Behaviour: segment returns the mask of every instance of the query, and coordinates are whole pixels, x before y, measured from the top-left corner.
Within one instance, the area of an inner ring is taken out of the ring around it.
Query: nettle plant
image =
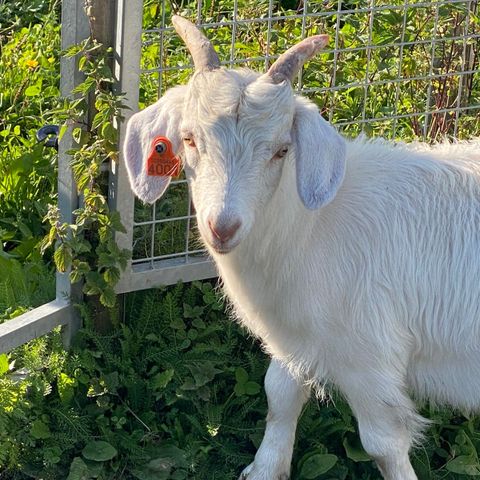
[[[114,306],[116,300],[114,288],[120,277],[121,270],[125,268],[130,254],[128,250],[119,248],[115,241],[115,231],[125,231],[118,212],[110,210],[106,197],[107,183],[101,166],[109,159],[117,160],[118,133],[116,125],[121,118],[121,112],[124,107],[122,95],[114,94],[112,87],[114,80],[109,64],[111,49],[105,47],[93,39],[89,38],[66,51],[65,56],[70,57],[79,55],[79,69],[85,74],[85,80],[73,90],[72,94],[79,94],[80,98],[67,100],[60,114],[66,119],[60,131],[60,139],[68,127],[73,128],[72,133],[77,146],[66,153],[72,155],[72,167],[79,194],[82,200],[80,207],[73,212],[75,219],[73,223],[62,222],[58,205],[50,205],[45,220],[51,224],[49,233],[42,242],[43,253],[50,245],[57,244],[53,259],[59,272],[70,271],[70,279],[74,283],[84,280],[83,292],[88,295],[98,295],[102,304],[108,307]],[[94,114],[91,123],[85,122],[89,109],[94,105]]]

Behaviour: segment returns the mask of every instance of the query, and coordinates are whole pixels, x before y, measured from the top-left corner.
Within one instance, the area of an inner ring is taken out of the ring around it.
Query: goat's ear
[[[152,141],[159,136],[167,137],[172,144],[173,152],[177,155],[181,155],[183,147],[179,131],[186,87],[180,86],[167,91],[165,95],[154,104],[132,116],[128,122],[126,132],[126,136],[123,148],[124,157],[132,190],[143,202],[152,203],[162,196],[171,181],[171,176],[153,176],[147,174],[147,160],[152,148]]]
[[[346,147],[345,141],[329,123],[323,119],[315,104],[301,97],[297,97],[293,131],[296,153],[296,166],[297,188],[299,196],[305,207],[312,210],[328,204],[335,196],[344,178]]]

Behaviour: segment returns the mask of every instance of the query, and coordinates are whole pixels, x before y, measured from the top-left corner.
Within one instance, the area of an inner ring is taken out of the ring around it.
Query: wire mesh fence
[[[328,33],[331,37],[330,46],[300,72],[295,88],[315,101],[324,116],[348,136],[362,134],[400,140],[421,139],[434,142],[443,138],[468,138],[480,134],[480,25],[478,0],[443,0],[418,2],[406,0],[294,1],[290,0],[250,2],[233,0],[180,3],[148,0],[144,2],[139,102],[141,108],[153,102],[170,87],[187,81],[192,72],[191,61],[185,47],[172,28],[170,20],[173,11],[189,17],[202,27],[215,46],[225,67],[247,67],[263,72],[281,53],[304,37],[319,33]],[[133,254],[132,267],[146,271],[161,268],[165,265],[182,265],[203,258],[205,253],[197,239],[195,217],[184,177],[172,183],[164,198],[151,207],[135,203],[133,225]]]

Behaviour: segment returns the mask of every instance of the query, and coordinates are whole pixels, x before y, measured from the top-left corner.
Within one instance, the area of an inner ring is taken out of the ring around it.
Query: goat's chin
[[[212,253],[220,255],[225,255],[231,252],[237,247],[240,242],[238,241],[239,242],[234,242],[226,244],[223,244],[215,242],[208,242],[208,246],[209,246]]]
[[[218,255],[225,255],[229,253],[234,249],[232,248],[213,248],[213,251]]]

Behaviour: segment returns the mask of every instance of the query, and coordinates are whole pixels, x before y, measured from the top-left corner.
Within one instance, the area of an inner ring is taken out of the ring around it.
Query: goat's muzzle
[[[217,253],[229,253],[238,243],[234,239],[242,224],[241,220],[237,217],[225,219],[221,218],[222,217],[216,219],[209,217],[207,221],[210,235],[209,243]]]

